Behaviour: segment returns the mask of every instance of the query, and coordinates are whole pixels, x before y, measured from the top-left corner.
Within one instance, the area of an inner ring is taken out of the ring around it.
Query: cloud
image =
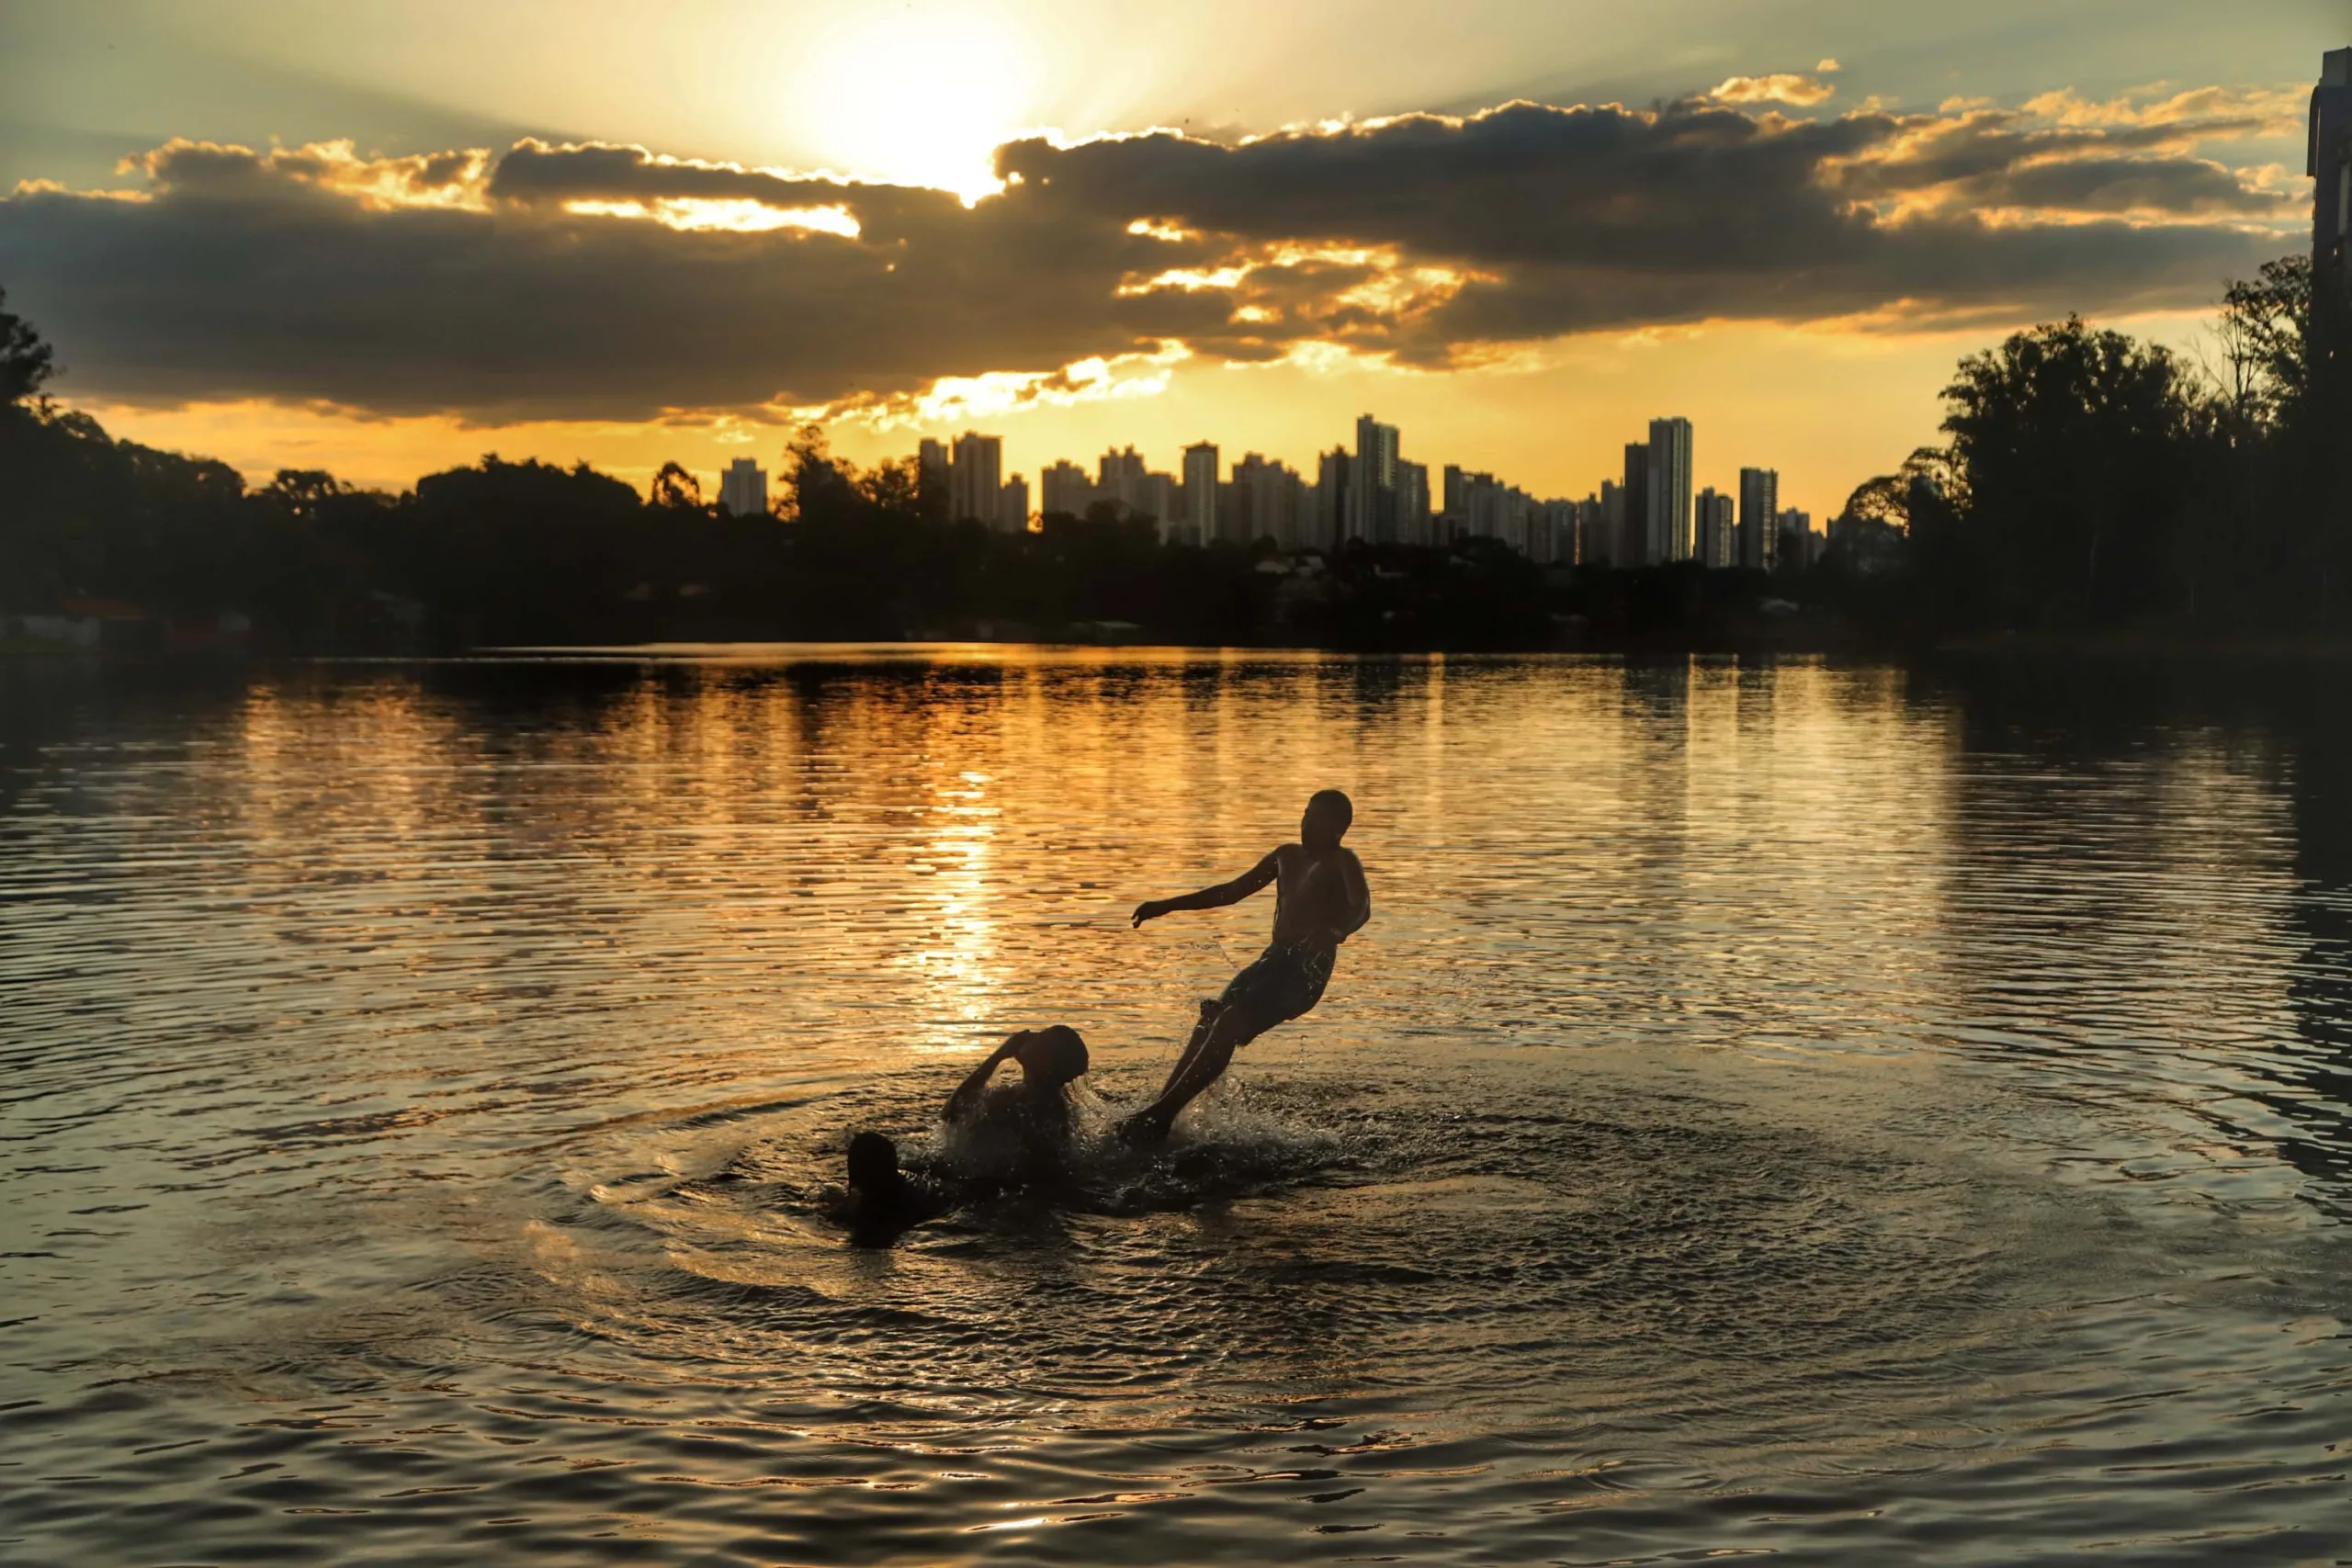
[[[2259,94],[2203,88],[2086,107],[2072,97],[2012,110],[1969,103],[1928,115],[1869,108],[1815,119],[1703,98],[1656,111],[1513,103],[1469,116],[1413,115],[1216,142],[1171,133],[1012,141],[995,154],[1003,191],[968,206],[953,192],[696,160],[597,142],[369,159],[346,143],[262,151],[175,141],[133,161],[145,184],[129,198],[28,185],[0,204],[0,282],[61,345],[74,391],[145,402],[256,397],[473,419],[789,418],[813,409],[879,418],[1147,392],[1180,360],[1246,364],[1340,354],[1432,369],[1484,362],[1558,335],[1721,320],[1865,321],[1883,327],[2195,305],[2290,242],[2294,191],[2204,159],[2198,147],[2267,123]]]
[[[1802,73],[1781,73],[1763,76],[1735,75],[1721,83],[1707,95],[1719,103],[1737,105],[1774,102],[1810,107],[1835,96],[1835,86]],[[1826,62],[1827,69],[1835,70],[1835,62]]]

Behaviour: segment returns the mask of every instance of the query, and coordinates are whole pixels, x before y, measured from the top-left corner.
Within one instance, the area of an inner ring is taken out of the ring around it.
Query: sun
[[[952,190],[968,202],[1000,188],[989,166],[993,149],[1021,130],[1036,76],[1035,57],[1010,28],[972,11],[910,7],[851,19],[819,46],[803,80],[807,96],[793,107],[805,127],[804,137],[838,173]]]

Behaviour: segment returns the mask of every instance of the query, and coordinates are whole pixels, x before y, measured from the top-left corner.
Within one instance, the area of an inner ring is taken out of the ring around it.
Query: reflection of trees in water
[[[2222,1058],[2238,1078],[2230,1090],[2269,1113],[2259,1128],[2207,1098],[2195,1111],[2234,1145],[2267,1148],[2312,1181],[2316,1201],[2352,1208],[2352,745],[2344,694],[2324,669],[2117,661],[2070,665],[2024,661],[1940,672],[1917,686],[1919,699],[1951,703],[1962,721],[1952,830],[1971,908],[1954,911],[1951,946],[1973,1023],[2013,1032],[2062,1059],[2117,1045],[2117,1029],[2144,1023],[2135,1052],[2183,1048]],[[2266,862],[2261,830],[2239,788],[2278,808],[2286,852]],[[2282,965],[2281,936],[2298,951]]]

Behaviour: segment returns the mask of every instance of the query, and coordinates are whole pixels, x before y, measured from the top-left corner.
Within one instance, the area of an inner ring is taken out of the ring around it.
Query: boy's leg
[[[1217,1079],[1229,1065],[1234,1051],[1262,1032],[1241,1006],[1222,1008],[1209,1023],[1197,1052],[1191,1052],[1156,1102],[1129,1117],[1120,1127],[1120,1134],[1132,1143],[1163,1139],[1180,1111]]]
[[[1211,1027],[1224,1005],[1220,1000],[1204,998],[1199,1005],[1199,1017],[1186,1046],[1164,1083],[1161,1094],[1165,1095],[1182,1077],[1200,1055],[1209,1036]]]

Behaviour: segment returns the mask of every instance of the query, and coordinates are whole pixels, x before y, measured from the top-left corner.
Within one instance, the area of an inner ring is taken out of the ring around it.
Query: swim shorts
[[[1334,948],[1306,943],[1272,946],[1233,977],[1220,998],[1223,1009],[1240,1008],[1254,1027],[1252,1035],[1301,1016],[1317,1005],[1331,974],[1336,954]]]

